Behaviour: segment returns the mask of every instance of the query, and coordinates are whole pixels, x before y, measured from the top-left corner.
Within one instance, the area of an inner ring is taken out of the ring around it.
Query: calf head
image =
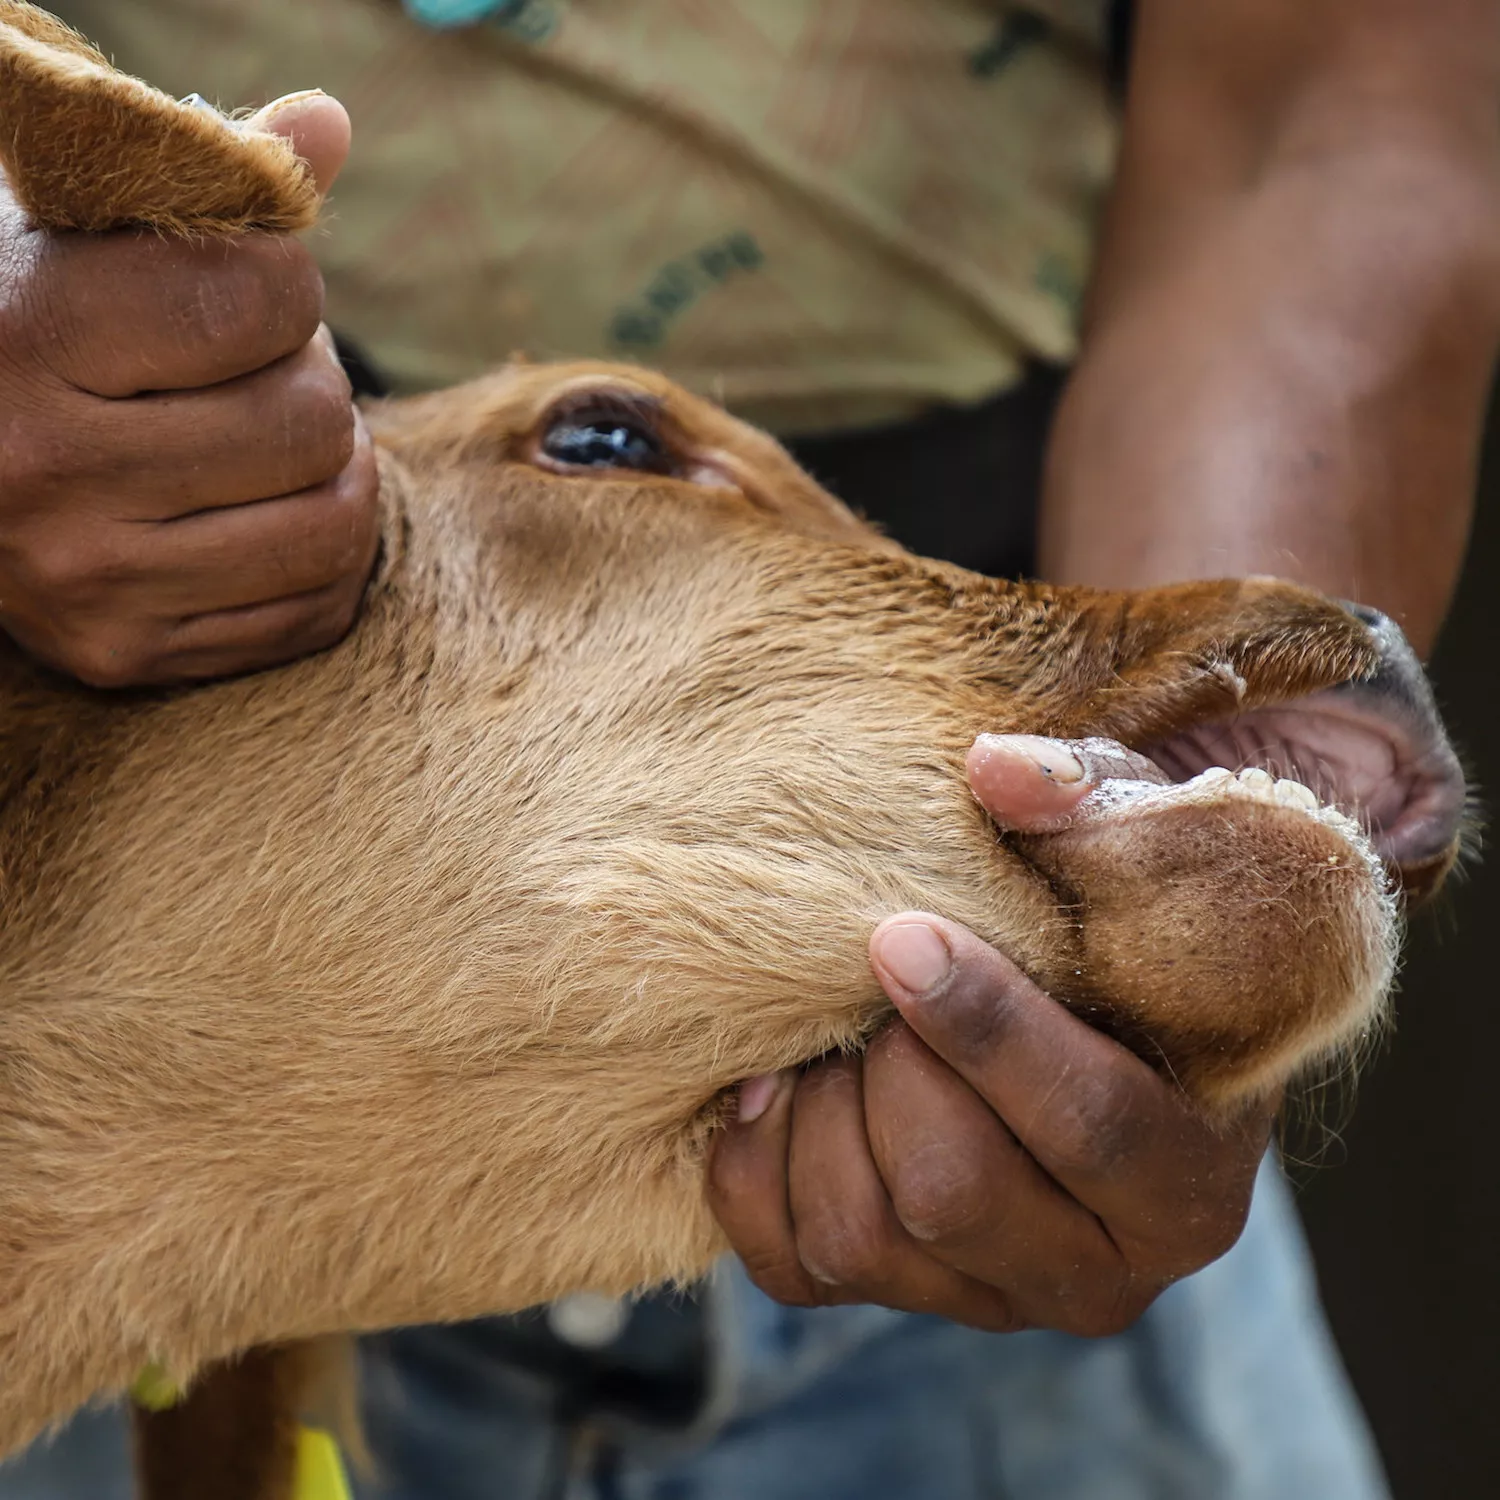
[[[599,364],[516,365],[465,388],[368,410],[381,451],[384,548],[358,627],[335,651],[268,674],[182,692],[102,696],[55,679],[8,650],[0,669],[0,1452],[156,1359],[182,1376],[241,1351],[345,1331],[517,1309],[580,1287],[617,1291],[699,1272],[722,1246],[699,1186],[704,1144],[735,1081],[861,1042],[887,1013],[865,957],[871,927],[911,906],[947,913],[1003,947],[1052,994],[1125,1038],[1222,1119],[1375,1027],[1392,973],[1399,880],[1431,887],[1452,861],[1463,786],[1412,653],[1382,618],[1271,580],[1199,583],[1128,595],[993,581],[903,552],[822,491],[771,441],[649,372]],[[179,137],[242,166],[245,135],[116,76],[27,6],[0,4],[0,64],[12,113],[59,109],[81,138],[100,99],[129,110],[133,140]],[[978,735],[1002,730],[1072,739],[1113,772],[1066,827],[1024,835],[995,829],[967,790],[963,765]],[[225,228],[286,221],[278,208],[155,211],[150,173],[122,210],[106,151],[48,186],[46,140],[15,130],[0,155],[41,226]]]

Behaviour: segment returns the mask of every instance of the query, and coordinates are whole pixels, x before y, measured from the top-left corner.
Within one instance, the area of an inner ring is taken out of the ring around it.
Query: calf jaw
[[[1357,824],[1318,802],[1304,785],[1259,771],[1214,768],[1179,786],[1138,779],[1106,779],[1066,830],[1022,841],[1025,856],[1052,879],[1061,901],[1078,914],[1081,970],[1066,991],[1071,1004],[1161,1067],[1210,1110],[1228,1113],[1268,1093],[1335,1052],[1345,1052],[1378,1025],[1394,970],[1398,912],[1384,870]]]

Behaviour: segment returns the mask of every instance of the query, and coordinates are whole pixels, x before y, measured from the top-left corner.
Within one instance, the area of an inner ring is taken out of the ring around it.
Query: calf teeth
[[[1215,785],[1233,780],[1240,790],[1262,800],[1309,812],[1317,811],[1321,805],[1315,793],[1305,784],[1290,778],[1278,779],[1264,769],[1251,766],[1235,772],[1223,767],[1208,767],[1193,779],[1197,785]]]
[[[1316,794],[1306,785],[1291,779],[1282,779],[1276,782],[1273,793],[1276,800],[1285,805],[1309,811],[1316,810],[1319,804]]]

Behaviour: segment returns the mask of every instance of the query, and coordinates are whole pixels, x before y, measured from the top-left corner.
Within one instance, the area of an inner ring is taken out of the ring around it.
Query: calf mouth
[[[1475,814],[1463,768],[1443,728],[1427,677],[1396,624],[1362,604],[1343,606],[1371,631],[1379,663],[1372,674],[1305,697],[1193,726],[1152,742],[1133,747],[1158,774],[1135,772],[1142,785],[1132,798],[1149,794],[1149,785],[1177,787],[1176,795],[1250,796],[1337,826],[1361,852],[1372,851],[1409,900],[1419,900],[1435,891],[1456,861]],[[1130,792],[1115,778],[1113,797],[1130,796]]]

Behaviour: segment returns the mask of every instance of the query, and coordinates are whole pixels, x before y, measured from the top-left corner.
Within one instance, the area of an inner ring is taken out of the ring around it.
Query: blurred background
[[[1500,846],[1492,837],[1466,880],[1451,887],[1436,910],[1415,916],[1392,1042],[1367,1073],[1351,1120],[1313,1168],[1294,1169],[1330,1317],[1385,1457],[1397,1500],[1475,1500],[1500,1494],[1500,1189],[1493,1110],[1500,1111],[1500,1011],[1491,941],[1500,923]],[[1475,537],[1456,606],[1434,660],[1433,673],[1450,728],[1472,767],[1494,823],[1500,819],[1500,405],[1495,403],[1481,480]]]

